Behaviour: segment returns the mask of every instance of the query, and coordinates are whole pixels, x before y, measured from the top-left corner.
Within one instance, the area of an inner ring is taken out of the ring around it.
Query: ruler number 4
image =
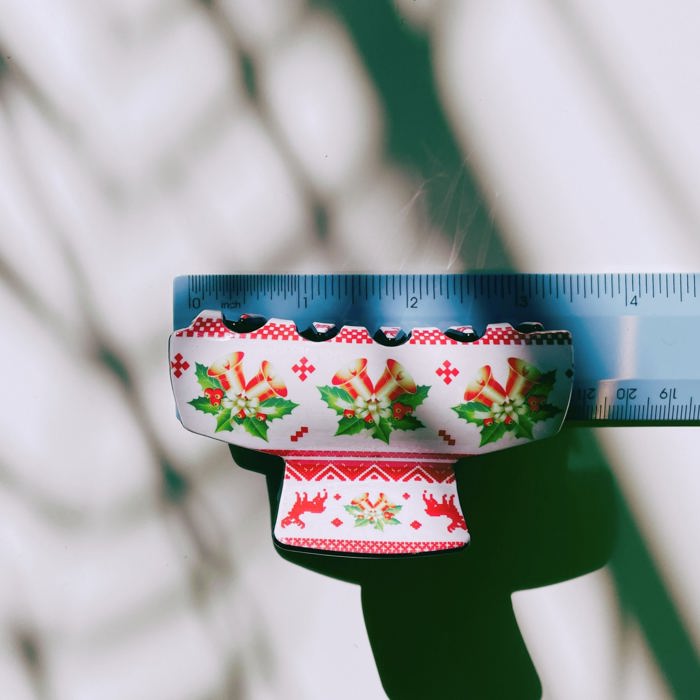
[[[632,305],[637,306],[638,304],[638,302],[637,295],[633,295],[629,300],[626,305]]]

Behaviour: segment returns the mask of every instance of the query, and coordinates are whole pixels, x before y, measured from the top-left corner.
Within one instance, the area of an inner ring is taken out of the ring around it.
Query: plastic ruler
[[[407,331],[418,326],[436,326],[444,330],[451,326],[470,325],[480,334],[489,323],[542,323],[547,330],[566,329],[573,334],[576,370],[573,397],[566,420],[590,422],[597,425],[700,425],[700,274],[643,273],[625,274],[511,274],[473,273],[466,274],[334,275],[195,275],[176,277],[174,284],[174,328],[186,327],[203,309],[219,309],[233,322],[244,313],[294,320],[301,331],[315,321],[364,326],[372,332],[381,326],[399,326]]]

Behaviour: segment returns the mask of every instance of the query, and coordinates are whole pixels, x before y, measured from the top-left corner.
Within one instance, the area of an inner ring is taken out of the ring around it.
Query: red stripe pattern
[[[370,481],[399,482],[423,482],[427,484],[442,483],[452,483],[456,480],[452,463],[430,463],[414,461],[394,461],[348,460],[319,461],[286,459],[285,479],[301,481],[313,481],[330,480],[359,482]]]

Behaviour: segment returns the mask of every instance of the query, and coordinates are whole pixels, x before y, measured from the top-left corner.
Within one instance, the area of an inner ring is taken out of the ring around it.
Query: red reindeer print
[[[455,496],[453,493],[448,499],[447,495],[443,495],[441,502],[437,501],[431,493],[427,498],[424,490],[423,497],[426,507],[425,513],[430,516],[436,517],[446,515],[451,521],[447,528],[448,532],[452,533],[457,528],[467,530],[467,526],[463,516],[454,502]]]
[[[296,499],[294,504],[285,518],[281,522],[281,527],[287,527],[290,525],[295,524],[305,529],[305,524],[299,517],[305,513],[322,513],[325,509],[325,502],[328,496],[324,488],[323,493],[319,492],[314,498],[309,500],[307,492],[302,493],[296,492]]]

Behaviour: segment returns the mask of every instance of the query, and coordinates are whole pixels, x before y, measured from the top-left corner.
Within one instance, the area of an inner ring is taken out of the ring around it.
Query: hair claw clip
[[[345,555],[392,555],[425,553],[460,548],[470,541],[457,492],[454,465],[459,458],[512,447],[557,434],[562,424],[571,397],[573,370],[571,335],[566,331],[545,331],[534,325],[520,331],[507,324],[490,324],[480,338],[467,325],[444,332],[436,328],[416,328],[401,336],[398,329],[382,329],[381,339],[374,340],[365,328],[342,326],[321,342],[303,337],[291,321],[277,319],[231,326],[218,311],[203,311],[189,327],[171,334],[169,351],[172,384],[180,421],[190,431],[284,458],[284,476],[273,536],[281,546]]]

